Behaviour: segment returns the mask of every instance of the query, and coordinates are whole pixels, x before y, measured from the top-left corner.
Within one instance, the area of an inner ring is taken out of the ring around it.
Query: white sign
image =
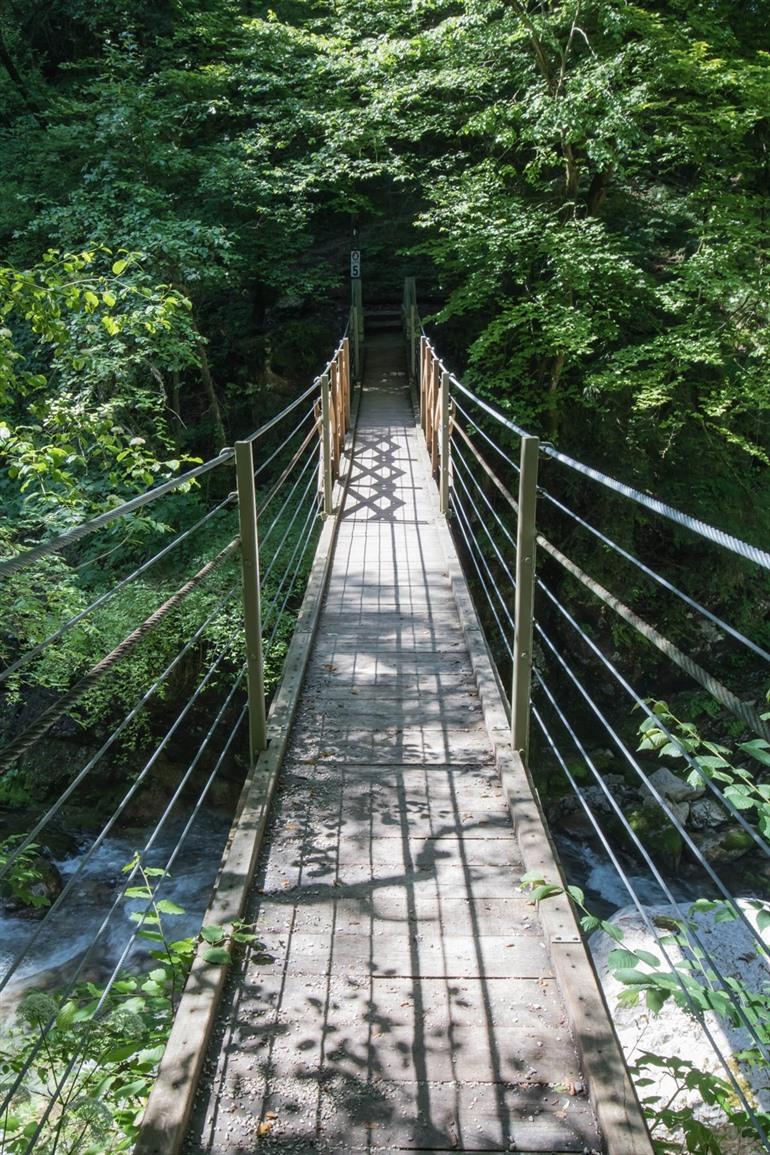
[[[350,257],[350,275],[351,279],[359,279],[361,276],[361,254],[359,250],[351,250]]]

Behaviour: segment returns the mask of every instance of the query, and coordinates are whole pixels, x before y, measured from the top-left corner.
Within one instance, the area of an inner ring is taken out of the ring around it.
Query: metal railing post
[[[352,368],[354,381],[360,384],[361,376],[361,358],[360,337],[356,307],[354,304],[351,309],[350,320],[350,331],[352,343]]]
[[[350,353],[350,342],[348,337],[344,337],[342,343],[342,365],[345,400],[345,433],[350,429],[351,408],[351,376]]]
[[[448,371],[442,371],[440,386],[440,419],[439,442],[439,464],[440,468],[439,481],[440,512],[446,516],[449,503],[449,471],[450,437],[449,375]]]
[[[331,516],[333,512],[333,487],[330,403],[330,386],[329,375],[325,373],[321,378],[321,459],[323,494],[323,506],[325,516]]]
[[[525,435],[521,444],[517,541],[515,615],[511,725],[513,749],[518,751],[526,763],[528,757],[535,578],[536,512],[539,438]]]
[[[362,373],[362,358],[364,335],[362,286],[360,278],[352,280],[352,300],[351,333],[353,338],[354,350],[355,380],[360,383]]]
[[[425,431],[425,390],[426,378],[427,340],[424,336],[420,336],[420,355],[418,381],[419,406],[420,410],[420,423],[424,433]]]
[[[410,308],[410,320],[409,324],[410,334],[410,363],[411,379],[414,380],[417,368],[417,335],[418,331],[417,312],[417,306],[413,302]]]
[[[258,753],[267,747],[261,612],[259,553],[253,455],[251,442],[239,441],[234,446],[239,512],[243,591],[244,624],[246,643],[249,729],[251,764],[255,763]]]

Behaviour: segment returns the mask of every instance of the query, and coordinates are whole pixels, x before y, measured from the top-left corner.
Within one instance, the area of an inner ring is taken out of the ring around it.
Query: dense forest
[[[770,2],[751,0],[298,0],[3,0],[0,13],[0,559],[64,531],[232,446],[299,395],[326,362],[343,329],[349,306],[349,249],[362,251],[364,305],[397,307],[405,276],[415,276],[423,322],[448,363],[477,394],[556,447],[751,543],[770,541],[770,371],[767,366],[770,269]],[[214,475],[68,549],[12,574],[3,588],[0,671],[26,659],[59,625],[109,593],[111,605],[0,685],[0,738],[9,741],[238,531],[227,479]],[[233,562],[74,712],[72,728],[4,771],[0,785],[0,839],[27,829],[110,727],[218,602],[236,573]],[[770,592],[751,568],[544,464],[548,485],[652,566],[662,561],[681,587],[770,649]],[[763,702],[768,680],[756,662],[723,647],[659,589],[634,577],[634,603],[744,695]],[[202,649],[177,671],[154,715],[170,718],[217,645],[227,648],[226,669],[242,660],[239,609],[233,604],[213,620]],[[634,651],[627,630],[594,609],[590,626],[659,697],[684,690],[659,656]],[[82,827],[111,799],[115,767],[132,772],[149,743],[150,721],[138,719],[68,821]],[[618,558],[545,511],[543,521],[601,581],[622,592],[626,574]],[[186,544],[141,583],[109,592],[174,533],[191,531]],[[710,739],[725,738],[725,725],[690,688],[679,703],[684,721],[702,709]],[[285,601],[266,675],[274,684],[297,606]],[[193,531],[213,501],[222,507],[203,538]],[[282,432],[259,451],[279,453]],[[639,719],[625,717],[625,735],[635,735]],[[224,696],[218,674],[207,693]]]
[[[252,424],[274,394],[316,370],[343,297],[351,217],[360,222],[367,299],[397,298],[403,271],[416,272],[422,295],[436,301],[443,344],[473,384],[560,445],[750,537],[765,538],[769,400],[766,368],[768,152],[767,6],[761,2],[576,0],[572,3],[286,3],[270,8],[227,0],[193,3],[9,3],[0,24],[3,143],[0,220],[3,254],[3,504],[11,519],[67,521],[172,469],[186,454],[208,452]]]

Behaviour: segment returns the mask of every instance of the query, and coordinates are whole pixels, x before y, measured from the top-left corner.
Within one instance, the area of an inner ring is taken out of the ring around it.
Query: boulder
[[[714,798],[708,797],[695,800],[690,805],[690,826],[696,830],[714,829],[729,820],[729,814]]]
[[[735,861],[747,853],[755,844],[751,836],[738,823],[734,823],[728,827],[702,832],[695,839],[698,848],[707,861],[713,864],[723,864]]]
[[[666,767],[661,767],[648,776],[650,783],[662,796],[674,802],[689,801],[701,797],[705,792],[706,787],[702,784],[693,786],[676,775]]]

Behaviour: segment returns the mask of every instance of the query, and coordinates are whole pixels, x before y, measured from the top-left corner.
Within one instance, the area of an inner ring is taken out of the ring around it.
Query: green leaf
[[[564,893],[563,887],[552,884],[545,884],[537,887],[531,892],[531,896],[534,901],[538,903],[550,897],[553,897]]]
[[[225,948],[210,946],[203,949],[201,953],[204,961],[217,965],[228,965],[232,962],[230,952]]]
[[[646,991],[645,997],[647,1006],[653,1013],[659,1013],[667,1000],[670,998],[670,992],[657,988],[651,988]]]
[[[576,886],[568,885],[566,889],[568,894],[578,906],[583,907],[585,903],[585,896],[582,889]]]
[[[120,276],[123,273],[127,266],[128,262],[126,259],[118,259],[113,263],[112,267],[112,271],[116,276]]]
[[[200,933],[201,937],[207,942],[213,945],[221,942],[226,937],[226,933],[222,928],[214,926],[202,926]]]
[[[178,916],[185,914],[185,910],[180,906],[172,901],[167,899],[161,899],[156,904],[157,910],[162,914]]]
[[[763,739],[756,739],[751,741],[739,744],[738,748],[748,754],[763,765],[770,767],[770,748],[768,743]]]
[[[533,885],[545,883],[545,879],[541,871],[535,870],[525,873],[519,882],[524,885]]]
[[[617,969],[613,971],[613,975],[617,980],[625,985],[644,985],[650,983],[650,976],[646,975],[634,968],[629,967]]]
[[[636,953],[623,948],[615,948],[609,952],[608,959],[608,965],[613,971],[619,968],[632,968],[636,966],[638,960]]]

